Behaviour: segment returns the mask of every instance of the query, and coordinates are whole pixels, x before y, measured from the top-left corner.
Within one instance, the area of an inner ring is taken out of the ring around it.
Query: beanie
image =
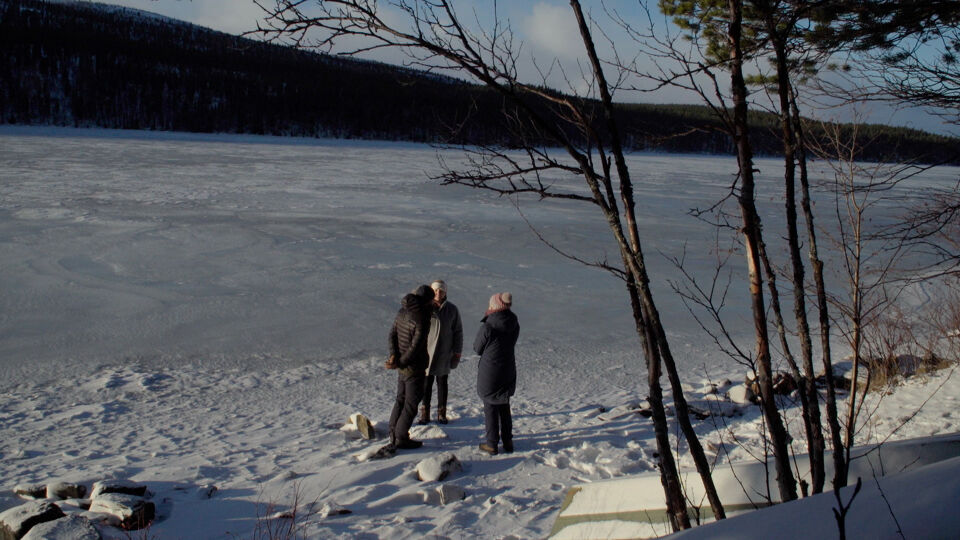
[[[495,293],[490,298],[486,314],[488,315],[492,313],[505,310],[510,308],[512,304],[512,297],[511,293],[507,292],[505,293]]]

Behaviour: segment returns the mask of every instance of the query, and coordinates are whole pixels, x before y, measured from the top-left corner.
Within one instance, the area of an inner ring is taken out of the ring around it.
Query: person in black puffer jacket
[[[425,380],[425,372],[429,362],[427,347],[431,308],[434,292],[428,285],[422,285],[402,299],[401,306],[389,334],[389,347],[390,357],[385,366],[388,369],[399,369],[396,400],[390,417],[390,448],[395,449],[409,449],[421,447],[423,442],[411,440],[409,436],[409,429],[416,415],[418,405],[422,398]]]
[[[511,311],[512,295],[507,292],[494,294],[490,299],[489,305],[475,340],[474,349],[480,356],[478,370],[477,391],[484,404],[486,442],[480,445],[480,450],[492,455],[498,454],[498,443],[502,440],[504,451],[510,453],[514,452],[510,398],[515,393],[517,376],[514,350],[519,334],[519,324],[516,315]]]

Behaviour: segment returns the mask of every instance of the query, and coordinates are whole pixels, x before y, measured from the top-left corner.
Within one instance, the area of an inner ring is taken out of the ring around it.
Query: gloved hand
[[[460,354],[456,354],[452,357],[450,365],[451,369],[456,369],[458,366],[460,362],[461,356]]]

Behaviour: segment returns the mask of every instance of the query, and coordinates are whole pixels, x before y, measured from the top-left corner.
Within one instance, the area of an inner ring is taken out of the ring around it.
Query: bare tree
[[[496,20],[488,31],[472,32],[448,0],[398,0],[379,4],[368,0],[309,1],[280,0],[258,3],[267,15],[266,25],[257,32],[266,38],[287,40],[299,46],[328,49],[347,40],[362,39],[350,52],[386,47],[404,49],[414,65],[431,71],[446,70],[474,79],[499,93],[504,98],[504,117],[521,149],[517,152],[490,147],[470,154],[469,166],[450,169],[441,177],[442,182],[489,190],[502,195],[533,194],[541,198],[583,202],[596,206],[609,228],[619,251],[621,266],[605,260],[590,263],[624,280],[648,369],[649,400],[651,404],[661,472],[671,524],[676,531],[691,526],[671,446],[660,380],[664,367],[671,385],[677,418],[717,519],[725,515],[710,474],[711,470],[692,425],[674,359],[649,285],[650,281],[636,217],[633,182],[625,159],[621,131],[614,114],[612,91],[618,81],[608,82],[594,44],[589,23],[578,1],[571,0],[572,16],[576,18],[589,67],[583,71],[595,90],[595,96],[567,96],[518,80],[516,52],[509,27]],[[588,191],[566,189],[548,178],[556,173],[580,177]],[[550,147],[561,147],[564,157],[554,156]],[[394,13],[386,14],[382,6],[388,6]]]
[[[877,207],[899,198],[898,185],[925,169],[908,164],[861,163],[857,159],[859,148],[857,128],[861,125],[856,122],[851,125],[854,132],[851,137],[839,124],[824,124],[825,141],[815,146],[815,151],[832,170],[834,177],[825,183],[826,189],[834,195],[836,230],[833,242],[841,256],[839,268],[845,293],[831,295],[830,300],[837,312],[836,325],[852,351],[852,382],[847,401],[847,412],[844,427],[844,462],[835,479],[835,489],[846,484],[846,472],[863,403],[859,394],[870,385],[876,366],[871,369],[870,360],[879,350],[886,350],[883,356],[895,354],[896,345],[882,346],[883,341],[891,339],[889,330],[879,330],[884,312],[892,308],[902,287],[896,283],[896,272],[908,248],[903,238],[887,234],[892,224],[885,226],[871,221]],[[863,377],[860,370],[866,366],[867,372]],[[870,341],[871,332],[878,339]]]
[[[749,7],[751,23],[756,21],[756,4],[733,0],[724,3],[706,2],[682,2],[662,0],[659,7],[679,26],[687,30],[687,36],[700,57],[693,56],[669,38],[657,37],[653,31],[648,35],[638,35],[639,40],[652,49],[652,56],[681,67],[677,68],[662,68],[657,75],[637,74],[653,80],[657,86],[674,85],[692,90],[704,100],[721,120],[734,145],[738,161],[738,183],[733,193],[740,210],[740,232],[745,250],[749,288],[754,322],[755,347],[754,358],[761,394],[761,405],[769,430],[781,499],[785,501],[797,498],[796,482],[789,464],[788,435],[774,398],[770,339],[764,287],[768,285],[771,303],[783,347],[787,348],[774,271],[766,252],[760,217],[756,207],[756,186],[748,120],[749,94],[743,68],[762,48],[764,41],[760,36],[764,27],[746,25],[744,11]],[[792,169],[795,140],[788,107],[785,107],[784,135]],[[823,446],[815,442],[820,427],[807,420],[811,451]],[[729,72],[730,90],[728,95],[722,90],[717,70]],[[790,199],[787,212],[793,211],[793,223],[796,223],[795,203]],[[804,392],[805,416],[810,405],[809,392]],[[788,169],[790,184],[792,189],[792,170]],[[785,96],[791,91],[789,86],[784,86]]]

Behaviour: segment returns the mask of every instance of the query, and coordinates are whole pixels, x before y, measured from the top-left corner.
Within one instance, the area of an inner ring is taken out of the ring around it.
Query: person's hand
[[[451,360],[451,369],[456,369],[458,366],[460,362],[461,356],[460,354],[454,354]]]
[[[394,356],[390,356],[388,360],[385,362],[384,367],[389,370],[397,369],[397,365]]]

